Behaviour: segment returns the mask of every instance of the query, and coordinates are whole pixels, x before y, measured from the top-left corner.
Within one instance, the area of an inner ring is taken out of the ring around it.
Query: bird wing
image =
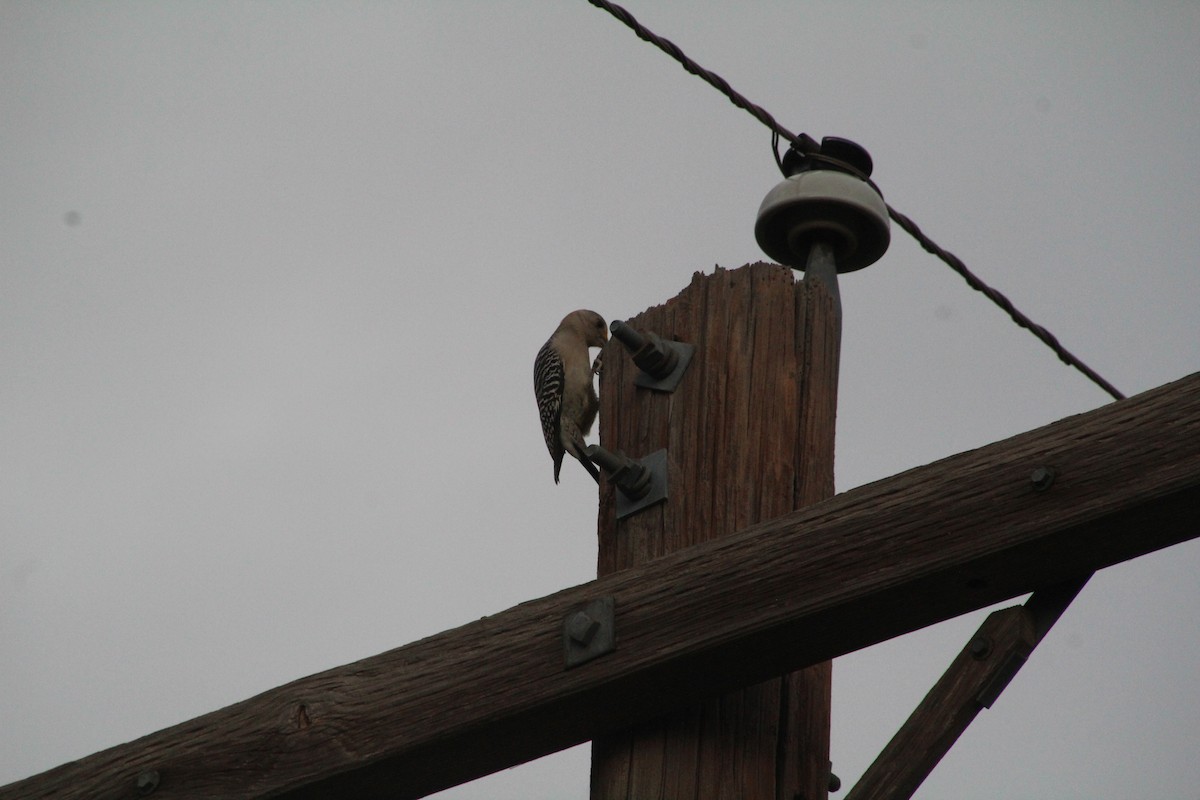
[[[565,371],[562,357],[552,345],[551,341],[547,341],[539,351],[535,359],[534,370],[534,386],[543,434],[548,449],[555,460],[561,459],[562,449],[559,435],[561,410],[565,381]]]

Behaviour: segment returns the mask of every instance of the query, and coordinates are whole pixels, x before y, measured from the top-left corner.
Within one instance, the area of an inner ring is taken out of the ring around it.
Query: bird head
[[[563,319],[562,326],[574,329],[582,336],[589,347],[601,347],[608,341],[608,330],[606,321],[596,312],[585,309],[580,309],[573,312]]]

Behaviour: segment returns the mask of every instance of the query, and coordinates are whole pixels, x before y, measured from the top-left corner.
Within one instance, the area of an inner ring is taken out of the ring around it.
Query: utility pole
[[[843,140],[826,139],[821,164],[789,150],[791,176],[766,196],[755,232],[768,255],[806,272],[799,282],[788,267],[762,263],[696,276],[678,296],[615,327],[601,378],[601,449],[638,459],[666,461],[666,499],[623,516],[629,501],[611,478],[602,485],[599,518],[598,576],[602,577],[834,496],[834,440],[841,323],[837,272],[867,266],[887,249],[887,207],[862,178],[870,172],[870,159],[861,148]],[[636,728],[593,741],[591,800],[717,800],[825,800],[831,783],[829,752],[831,663],[826,662],[706,701]],[[656,335],[660,341],[687,343],[695,352],[673,391],[636,385],[639,368],[618,346],[645,351]],[[833,160],[847,170],[828,167]]]

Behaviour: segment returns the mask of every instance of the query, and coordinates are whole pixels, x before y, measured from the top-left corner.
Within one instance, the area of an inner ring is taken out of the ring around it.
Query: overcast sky
[[[601,11],[575,2],[420,3],[0,2],[0,720],[0,785],[215,709],[310,673],[363,658],[595,577],[595,485],[569,462],[555,487],[531,392],[532,357],[564,313],[583,306],[620,319],[672,298],[697,272],[762,260],[752,230],[759,201],[779,179],[764,127]],[[628,9],[798,132],[854,138],[871,152],[884,196],[1126,393],[1137,393],[1194,372],[1200,364],[1200,3],[654,3],[629,0]],[[1192,542],[1104,571],[1092,581],[992,710],[985,711],[917,794],[925,800],[1200,798],[1200,543]],[[896,229],[880,263],[841,280],[845,317],[837,443],[839,491],[1101,406],[1108,398]],[[848,789],[987,614],[983,610],[835,661],[832,762]],[[444,800],[587,798],[586,745],[437,795]]]

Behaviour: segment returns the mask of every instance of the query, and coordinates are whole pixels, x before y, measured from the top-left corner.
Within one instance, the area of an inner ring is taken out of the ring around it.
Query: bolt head
[[[154,792],[157,788],[160,781],[160,777],[157,770],[148,770],[139,774],[136,781],[136,786],[138,793],[142,796],[146,796]]]
[[[1053,467],[1043,466],[1034,469],[1030,475],[1031,484],[1035,490],[1040,492],[1048,490],[1054,483],[1056,476],[1056,472]]]
[[[992,647],[991,642],[987,639],[983,637],[976,637],[971,642],[969,646],[970,655],[977,660],[983,660],[990,654]]]
[[[836,792],[840,790],[842,785],[841,779],[834,773],[830,772],[829,776],[828,789],[829,792]]]
[[[594,619],[584,611],[579,611],[571,617],[567,624],[567,633],[571,640],[581,646],[585,647],[592,641],[600,627],[600,622]]]

